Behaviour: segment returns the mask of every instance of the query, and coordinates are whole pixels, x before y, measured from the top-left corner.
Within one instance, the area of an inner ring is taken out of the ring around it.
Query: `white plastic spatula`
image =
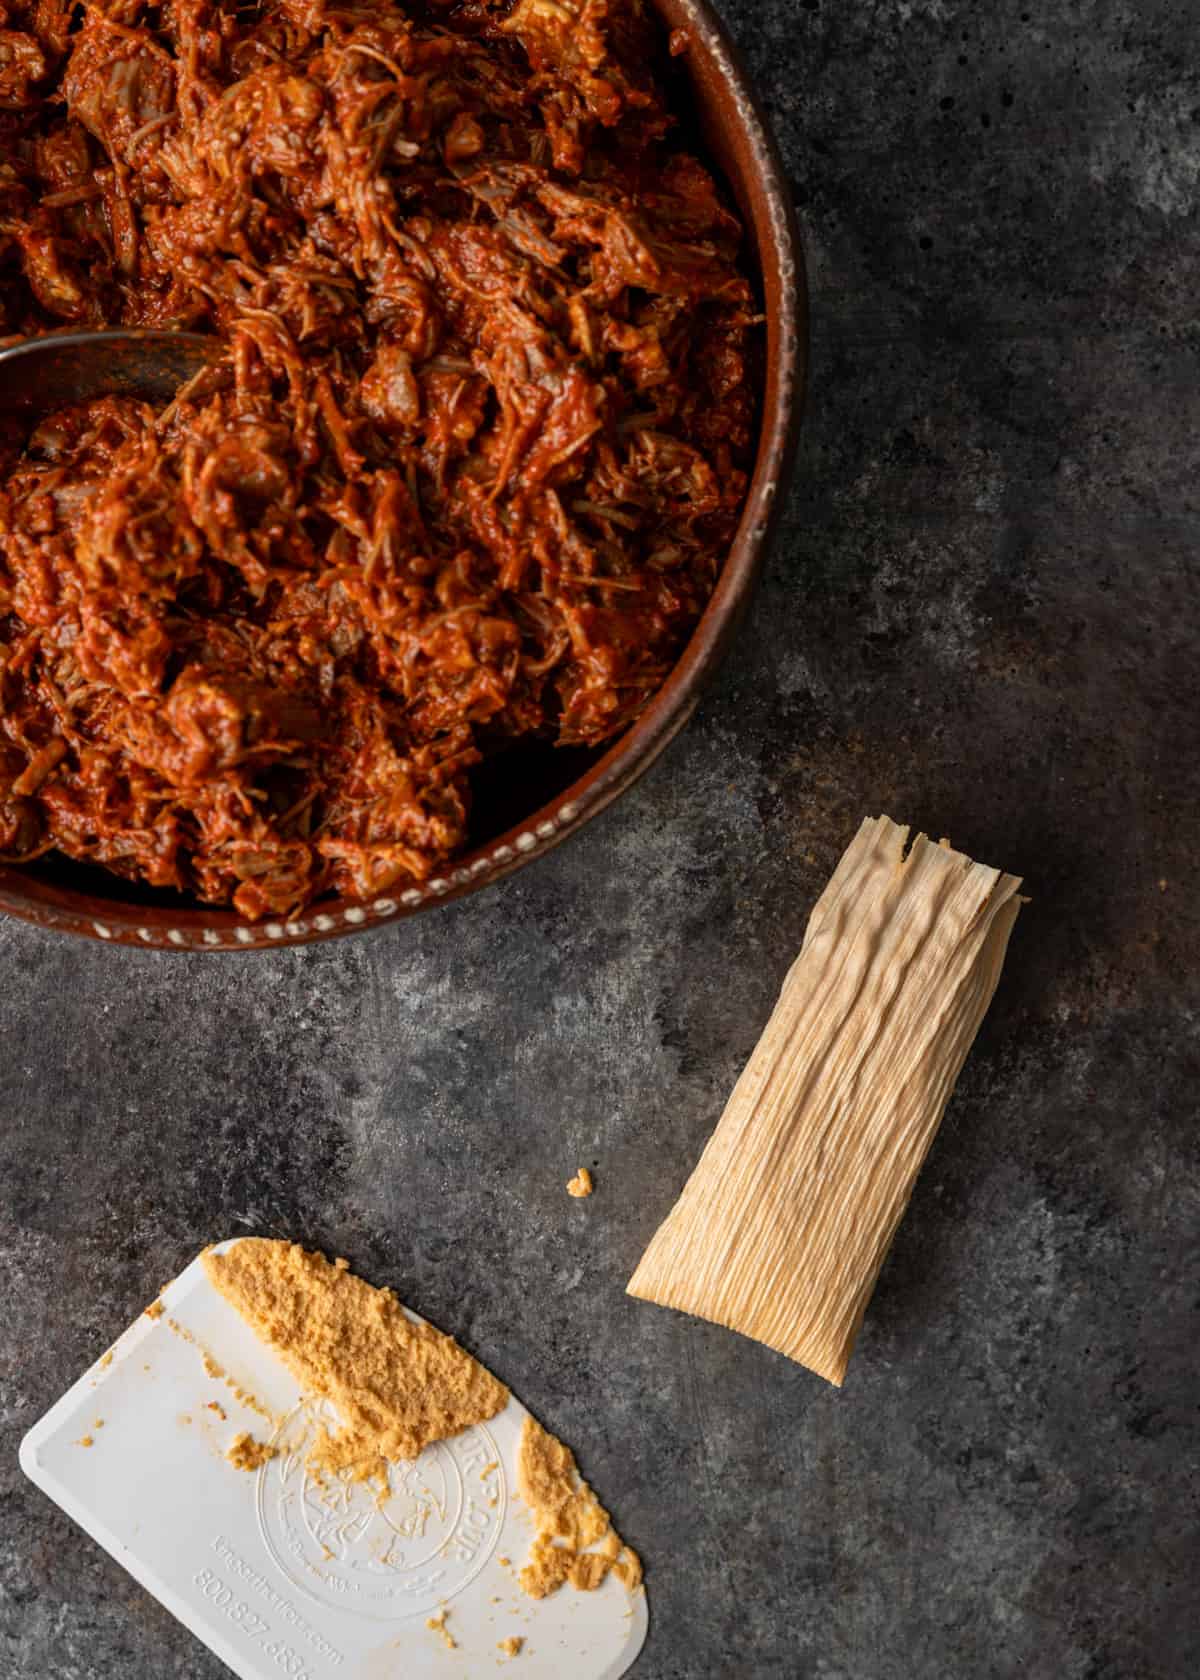
[[[514,1493],[517,1450],[526,1409],[514,1398],[494,1420],[426,1450],[417,1461],[392,1465],[388,1497],[351,1479],[310,1474],[304,1448],[321,1416],[285,1368],[209,1283],[198,1259],[163,1292],[161,1316],[142,1315],[26,1436],[19,1455],[23,1471],[243,1680],[463,1680],[512,1668],[513,1680],[617,1680],[637,1658],[648,1628],[645,1592],[631,1593],[613,1576],[591,1594],[566,1587],[540,1602],[523,1595],[516,1580],[534,1533],[531,1514]],[[224,1454],[241,1430],[278,1448],[277,1456],[250,1473],[234,1469]],[[513,1636],[524,1643],[515,1657],[501,1648]],[[445,1634],[430,1627],[443,1610]]]

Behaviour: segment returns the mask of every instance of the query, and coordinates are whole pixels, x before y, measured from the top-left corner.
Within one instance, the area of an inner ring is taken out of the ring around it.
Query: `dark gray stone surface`
[[[206,1241],[243,1230],[293,1235],[345,1255],[459,1335],[568,1440],[649,1565],[653,1630],[638,1680],[975,1680],[1184,1680],[1200,1672],[1197,1604],[1196,1093],[1200,1073],[1197,466],[1200,95],[1193,0],[731,0],[727,11],[774,110],[807,229],[814,291],[813,395],[797,491],[752,621],[695,724],[646,781],[578,840],[492,893],[396,930],[295,954],[208,960],[94,949],[0,924],[0,1672],[9,1680],[215,1680],[224,1670],[19,1476],[17,1439],[143,1302]],[[753,1344],[627,1300],[623,1282],[694,1159],[761,1026],[819,889],[862,815],[883,809],[1028,877],[1030,893],[1003,983],[887,1265],[843,1393]],[[562,1187],[579,1162],[595,1164],[598,1194],[576,1205]]]

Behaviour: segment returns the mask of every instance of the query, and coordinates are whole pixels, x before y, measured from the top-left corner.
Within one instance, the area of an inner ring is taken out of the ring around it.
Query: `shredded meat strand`
[[[755,426],[754,294],[738,263],[742,232],[705,168],[680,145],[662,79],[668,44],[640,0],[432,0],[411,7],[284,0],[267,7],[202,0],[19,0],[5,5],[0,49],[0,331],[13,335],[106,324],[183,328],[217,334],[228,352],[218,371],[162,411],[116,396],[64,410],[2,447],[0,501],[0,857],[25,861],[49,849],[255,917],[292,914],[329,892],[357,898],[426,878],[468,841],[472,767],[524,736],[594,747],[627,727],[665,679],[709,598],[744,497]]]

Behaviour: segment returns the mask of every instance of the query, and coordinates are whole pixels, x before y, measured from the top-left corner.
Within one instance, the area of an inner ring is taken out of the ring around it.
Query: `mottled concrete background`
[[[402,928],[297,954],[204,960],[90,948],[0,924],[0,1235],[5,1279],[0,1370],[0,1673],[8,1680],[213,1680],[226,1671],[19,1477],[18,1437],[146,1299],[208,1240],[243,1230],[291,1234],[343,1254],[457,1333],[568,1440],[649,1565],[654,1629],[637,1680],[1186,1680],[1200,1672],[1197,1596],[1198,819],[1197,192],[1200,181],[1199,16],[1189,0],[730,0],[727,9],[779,125],[809,242],[814,296],[813,395],[798,487],[752,623],[694,726],[619,809],[505,887]],[[883,809],[1028,877],[1030,892],[1002,986],[887,1265],[843,1393],[759,1347],[627,1300],[621,1287],[702,1144],[759,1030],[819,889],[862,815]],[[578,1163],[595,1165],[597,1196],[577,1205],[562,1188]]]

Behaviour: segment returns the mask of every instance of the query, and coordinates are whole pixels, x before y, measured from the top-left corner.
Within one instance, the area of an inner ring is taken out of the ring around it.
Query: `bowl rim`
[[[27,875],[16,865],[0,866],[0,910],[41,928],[98,941],[172,951],[243,952],[287,948],[371,930],[402,920],[497,883],[578,831],[611,804],[654,764],[694,713],[704,687],[718,669],[753,592],[794,464],[807,387],[808,363],[808,300],[802,242],[782,157],[739,51],[709,0],[651,0],[670,28],[683,28],[689,37],[688,54],[713,89],[722,122],[730,120],[747,153],[744,190],[736,194],[757,250],[757,266],[767,305],[767,376],[754,469],[738,529],[703,615],[669,676],[638,720],[576,781],[511,829],[453,859],[423,884],[382,892],[369,902],[319,901],[296,917],[247,923],[231,910],[204,906],[142,907]]]

